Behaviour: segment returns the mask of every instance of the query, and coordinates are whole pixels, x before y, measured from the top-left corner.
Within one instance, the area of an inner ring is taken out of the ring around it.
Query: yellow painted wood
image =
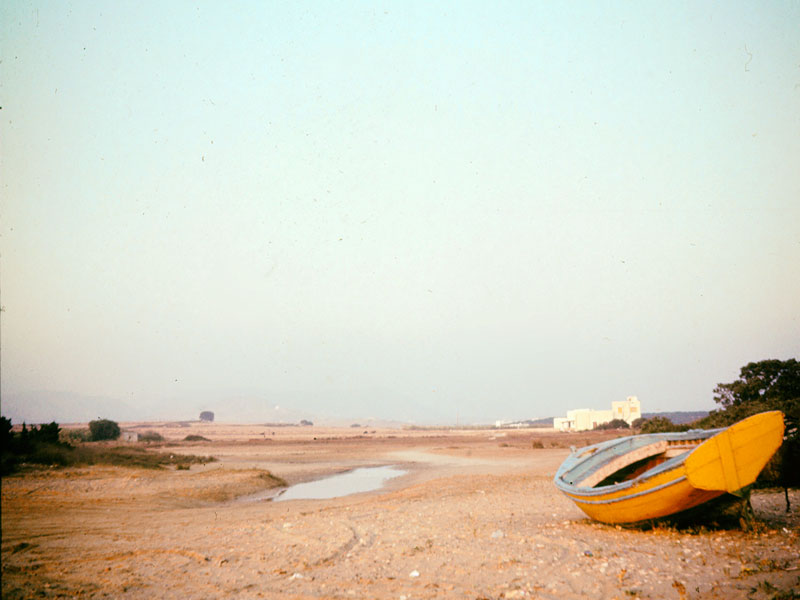
[[[720,464],[725,484],[725,489],[730,491],[739,489],[744,486],[741,486],[737,471],[737,466],[731,442],[731,435],[719,435],[714,437],[717,447],[716,449],[719,454]]]
[[[587,504],[576,500],[576,504],[590,517],[605,523],[631,523],[653,519],[660,518],[698,506],[723,494],[721,491],[696,490],[687,481],[683,480],[673,485],[650,494],[632,497],[608,504]]]
[[[758,414],[743,420],[722,431],[699,446],[688,456],[684,464],[688,481],[695,488],[705,490],[718,490],[726,492],[733,492],[753,483],[760,472],[782,443],[784,427],[782,412],[777,411]]]

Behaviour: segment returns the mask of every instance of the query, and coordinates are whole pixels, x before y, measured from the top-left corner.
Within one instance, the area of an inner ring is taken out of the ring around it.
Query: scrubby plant
[[[195,441],[210,441],[210,440],[200,435],[192,434],[191,435],[187,435],[184,439],[184,441],[194,442]]]
[[[62,429],[60,432],[60,441],[74,445],[84,442],[91,441],[91,431],[87,428],[76,428],[74,429]]]
[[[679,425],[675,424],[668,418],[660,416],[655,416],[649,419],[646,419],[641,422],[639,432],[643,434],[653,433],[676,432],[680,432],[689,430],[691,426],[685,425]]]
[[[599,424],[593,429],[600,430],[626,429],[627,429],[631,426],[623,419],[614,419],[606,423]]]
[[[116,422],[106,419],[98,419],[90,422],[89,427],[92,441],[113,440],[118,439],[121,433],[119,426]]]
[[[164,441],[164,437],[157,432],[153,431],[147,431],[139,435],[139,441],[146,442],[159,442]]]

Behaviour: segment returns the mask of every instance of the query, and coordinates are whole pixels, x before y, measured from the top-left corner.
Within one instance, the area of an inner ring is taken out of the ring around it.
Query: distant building
[[[636,396],[630,396],[624,401],[613,401],[611,410],[577,409],[568,411],[566,418],[555,418],[553,424],[554,429],[561,431],[581,431],[593,429],[597,426],[611,421],[615,419],[622,419],[630,425],[641,416],[640,402]]]
[[[137,432],[129,431],[122,431],[120,435],[120,440],[124,442],[139,442],[139,435]]]

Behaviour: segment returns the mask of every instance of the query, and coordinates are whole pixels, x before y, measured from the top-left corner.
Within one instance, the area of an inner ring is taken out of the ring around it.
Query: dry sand
[[[790,598],[800,587],[800,492],[792,492],[793,511],[785,514],[782,492],[756,492],[752,501],[761,524],[756,532],[733,530],[622,529],[592,522],[553,487],[552,476],[569,451],[552,445],[582,444],[586,438],[538,431],[427,431],[257,427],[194,423],[183,427],[151,424],[139,429],[158,431],[173,443],[160,450],[214,456],[220,461],[183,470],[154,471],[101,467],[31,472],[2,480],[2,589],[4,598],[55,597],[132,598],[589,598]],[[265,469],[293,484],[358,467],[396,464],[409,471],[378,491],[325,500],[243,502],[236,498],[263,490],[271,484]],[[204,435],[211,442],[177,443],[188,433]],[[533,448],[533,440],[543,440],[544,449]]]

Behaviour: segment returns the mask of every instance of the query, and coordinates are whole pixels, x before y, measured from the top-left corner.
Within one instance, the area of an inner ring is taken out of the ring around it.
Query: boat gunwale
[[[604,486],[585,486],[569,483],[563,479],[571,471],[590,460],[600,458],[598,467],[604,462],[612,461],[616,456],[608,450],[638,440],[641,448],[662,441],[705,441],[726,428],[709,430],[691,430],[686,432],[645,434],[641,436],[628,436],[591,445],[575,450],[561,465],[554,478],[555,485],[563,492],[573,497],[574,495],[588,497],[611,494],[634,487],[655,476],[680,467],[694,448],[690,449],[651,468],[632,479]],[[662,484],[636,493],[636,495],[644,494],[661,489]],[[612,499],[608,501],[620,501],[633,496],[627,495]],[[666,483],[677,483],[677,478]],[[590,456],[581,456],[590,451]]]

